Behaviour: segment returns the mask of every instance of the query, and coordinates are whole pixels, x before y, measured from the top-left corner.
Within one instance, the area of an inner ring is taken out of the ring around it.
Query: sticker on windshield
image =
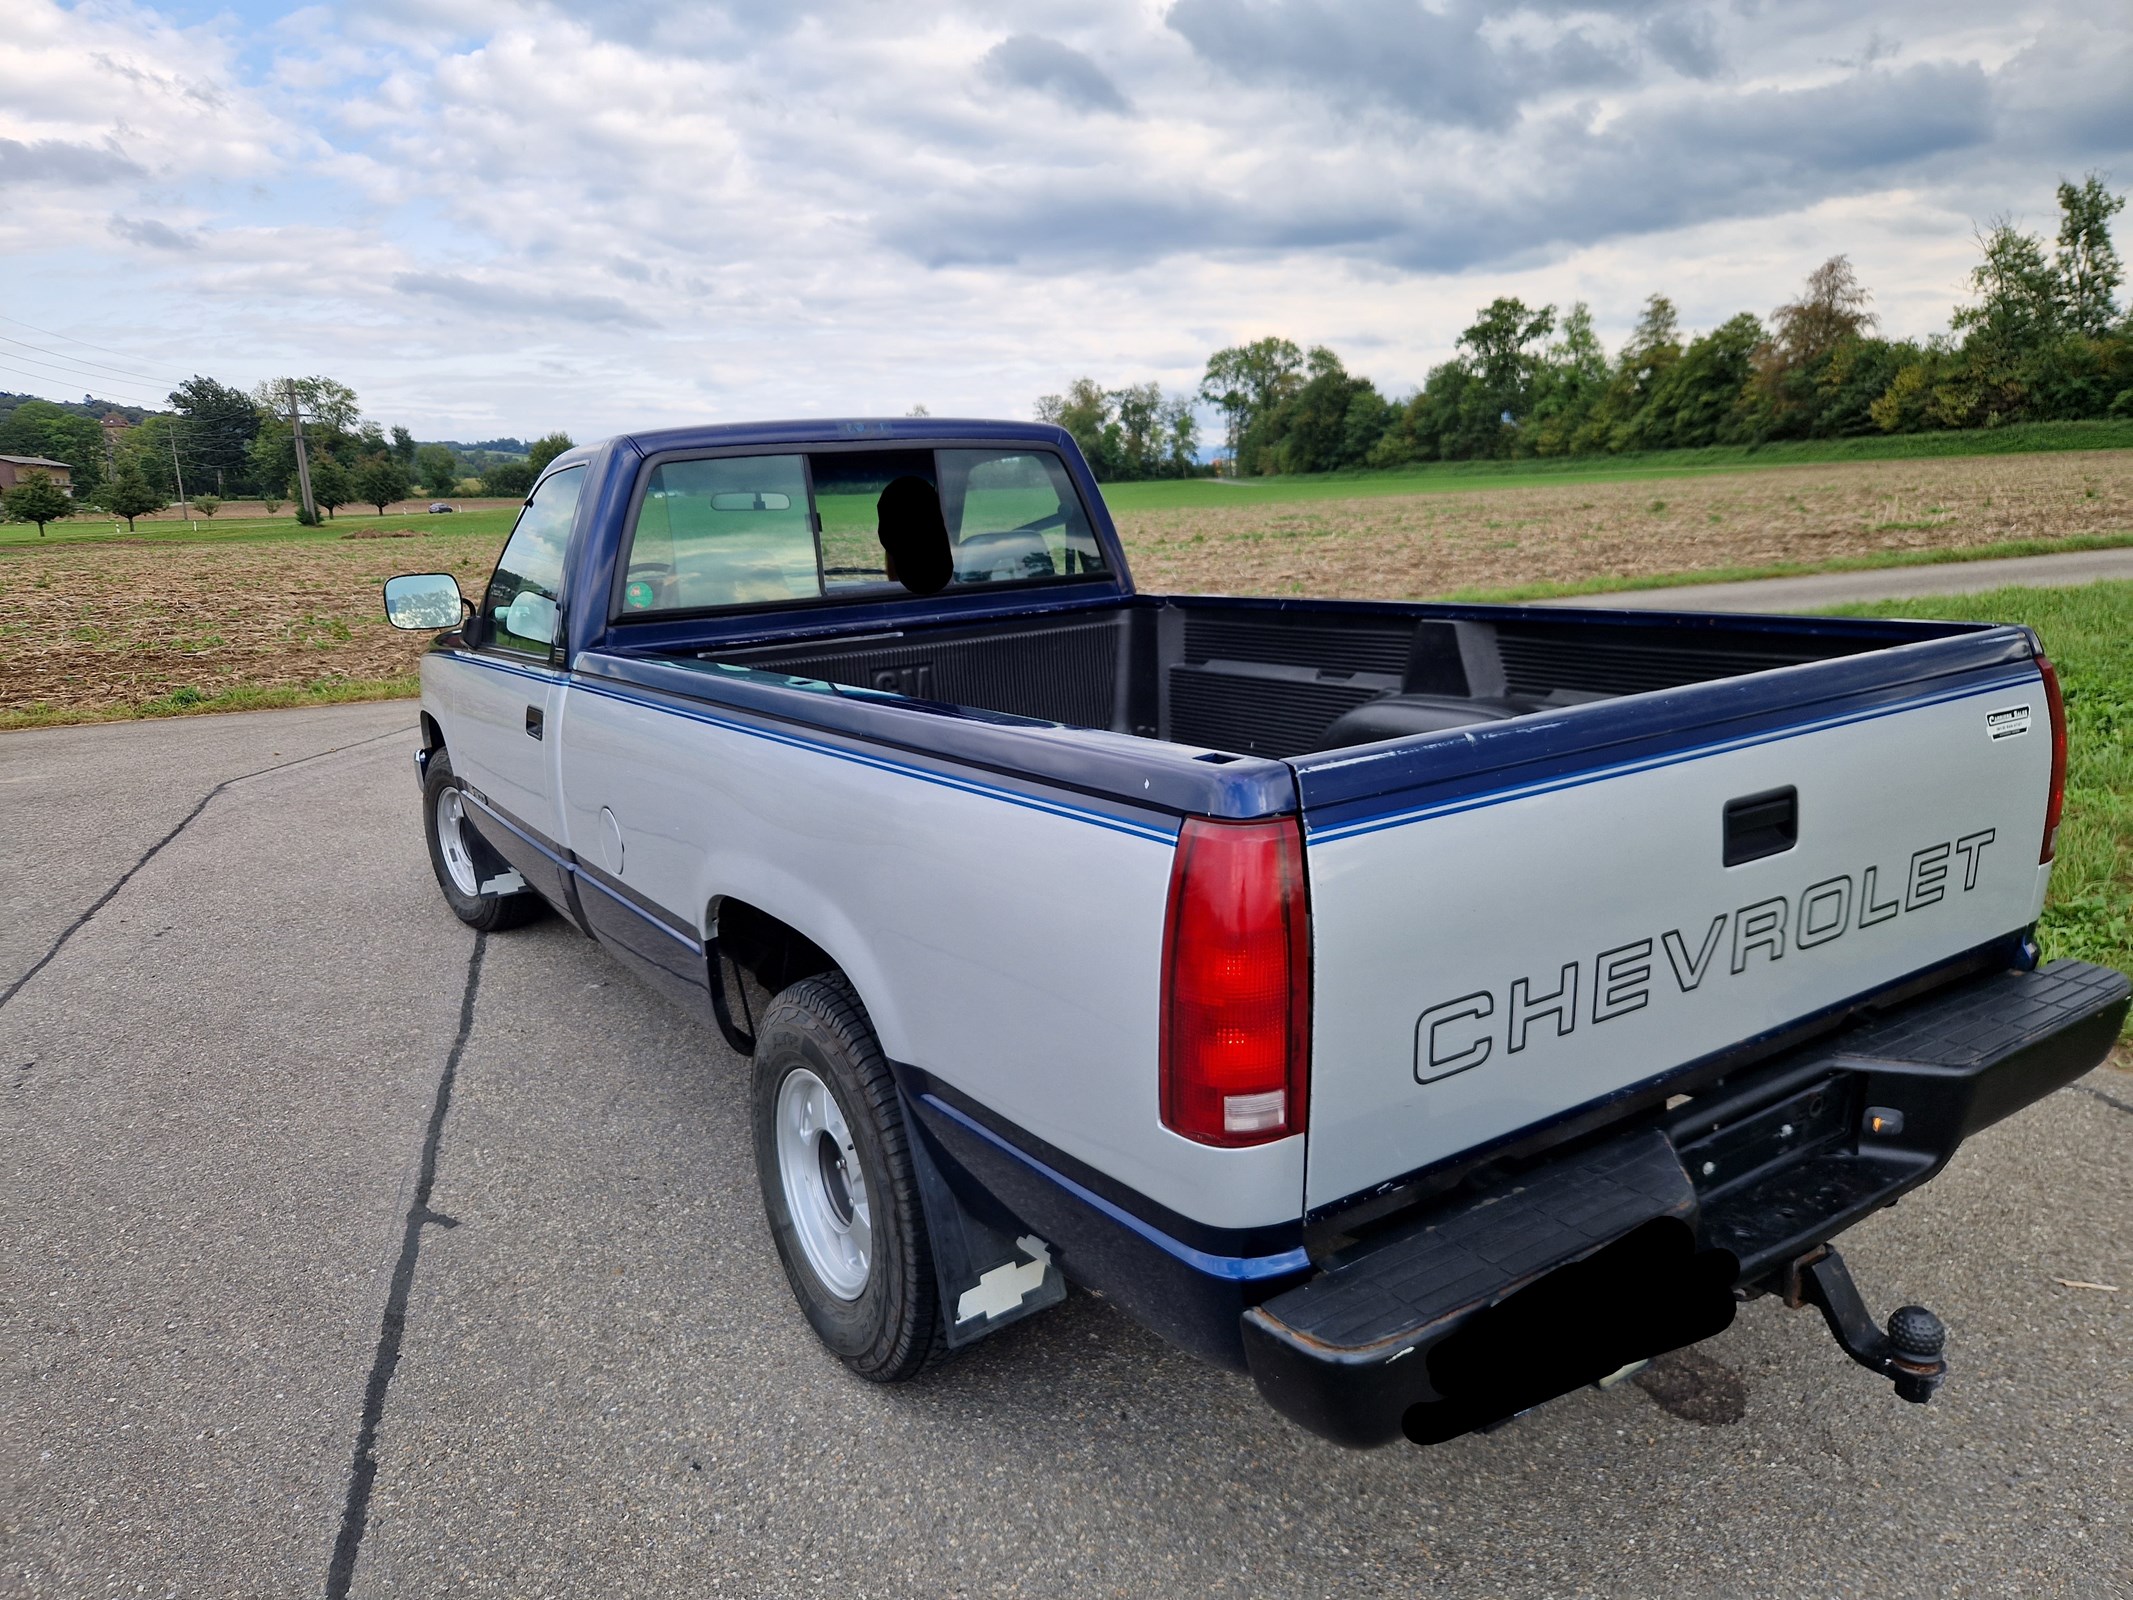
[[[1994,741],[2026,734],[2031,727],[2031,708],[2027,705],[1989,711],[1986,720],[1988,735]]]

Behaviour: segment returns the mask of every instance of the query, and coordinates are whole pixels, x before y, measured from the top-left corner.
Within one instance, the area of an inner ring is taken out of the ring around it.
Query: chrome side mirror
[[[457,625],[463,613],[464,605],[456,580],[448,574],[418,574],[392,577],[383,587],[386,618],[393,627],[413,631],[436,630]]]

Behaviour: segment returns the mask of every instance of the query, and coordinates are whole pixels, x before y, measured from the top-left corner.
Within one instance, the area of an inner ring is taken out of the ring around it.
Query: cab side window
[[[554,474],[541,483],[519,517],[486,592],[482,606],[485,643],[494,647],[546,658],[556,637],[565,550],[585,476],[584,467],[573,467]]]

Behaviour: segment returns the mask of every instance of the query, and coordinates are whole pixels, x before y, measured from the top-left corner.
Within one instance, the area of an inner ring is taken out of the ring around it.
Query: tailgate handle
[[[1730,867],[1791,850],[1798,840],[1798,804],[1796,787],[1787,787],[1733,799],[1724,806],[1723,866]]]

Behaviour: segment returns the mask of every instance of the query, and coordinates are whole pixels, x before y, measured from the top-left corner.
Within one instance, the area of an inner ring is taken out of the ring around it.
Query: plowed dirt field
[[[2133,531],[2133,452],[2113,451],[1789,467],[1693,477],[1128,513],[1119,519],[1136,580],[1145,590],[1404,598],[1522,585],[1824,561],[1878,552],[1929,552],[2023,540],[2050,542]],[[378,585],[396,571],[451,570],[470,593],[486,578],[502,537],[396,527],[390,520],[357,536],[314,536],[269,542],[173,543],[145,530],[136,539],[0,544],[0,716],[65,717],[257,689],[408,685],[426,638],[392,632],[382,620]]]

